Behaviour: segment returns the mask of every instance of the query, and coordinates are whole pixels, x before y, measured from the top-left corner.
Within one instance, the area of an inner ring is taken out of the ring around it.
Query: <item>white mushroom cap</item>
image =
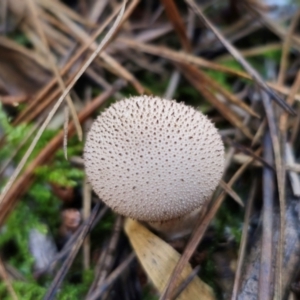
[[[94,191],[105,203],[119,214],[143,221],[166,221],[185,215],[202,206],[216,188],[222,176],[224,164],[224,148],[221,138],[213,124],[201,113],[193,108],[174,101],[162,99],[158,97],[138,96],[120,101],[112,105],[97,118],[89,131],[84,151],[84,157],[86,172]]]

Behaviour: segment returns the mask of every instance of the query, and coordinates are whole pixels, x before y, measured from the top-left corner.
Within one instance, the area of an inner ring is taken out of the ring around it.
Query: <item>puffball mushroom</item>
[[[224,164],[224,146],[215,126],[200,112],[191,107],[176,101],[147,96],[137,96],[122,100],[112,105],[106,110],[94,121],[88,134],[84,150],[84,160],[86,172],[93,189],[100,198],[104,202],[116,212],[122,215],[141,221],[149,222],[155,229],[159,230],[160,225],[165,228],[173,227],[174,222],[179,223],[197,213],[209,198],[217,186],[222,176]]]

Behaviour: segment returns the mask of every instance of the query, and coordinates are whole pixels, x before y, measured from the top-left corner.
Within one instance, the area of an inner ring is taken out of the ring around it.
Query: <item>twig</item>
[[[195,267],[191,273],[179,286],[174,294],[172,300],[176,300],[185,289],[197,275],[201,268],[201,266],[199,265]]]
[[[277,250],[277,264],[276,279],[275,279],[277,295],[278,299],[282,299],[281,295],[282,293],[282,279],[283,257],[283,250],[285,223],[285,213],[286,209],[285,196],[285,169],[284,162],[281,155],[281,151],[278,128],[272,104],[270,98],[266,93],[262,91],[261,94],[267,117],[269,129],[271,137],[275,160],[275,167],[278,186],[279,201],[280,207],[280,233],[279,244]]]
[[[273,228],[273,217],[274,195],[274,172],[270,169],[264,166],[263,175],[263,206],[262,213],[263,217],[262,236],[261,254],[260,265],[258,293],[258,299],[261,300],[268,299],[272,299],[273,295],[272,286],[271,282],[272,282],[273,269],[272,262],[272,256],[273,248],[272,250]],[[274,159],[271,139],[270,134],[267,130],[264,139],[264,159],[268,161],[271,165]]]
[[[127,259],[122,262],[107,278],[103,283],[87,300],[95,300],[99,298],[110,286],[110,285],[114,283],[114,282],[122,273],[133,261],[135,259],[135,255],[136,254],[132,253],[127,257]]]
[[[233,291],[232,293],[231,300],[236,300],[240,282],[240,279],[242,271],[242,267],[245,256],[247,242],[248,234],[248,230],[250,218],[251,213],[254,200],[258,181],[255,179],[251,187],[249,196],[248,198],[246,207],[244,220],[242,234],[242,238],[240,244],[239,252],[236,271],[235,276],[233,287]]]
[[[173,0],[161,0],[165,8],[167,15],[180,39],[182,45],[185,50],[185,51],[190,52],[192,48],[188,37],[187,34],[185,26],[181,16],[176,5]]]
[[[220,182],[220,188],[221,186],[223,190],[230,196],[242,207],[244,207],[244,204],[238,194],[230,187],[229,187],[227,183],[222,180]]]
[[[92,292],[101,286],[107,277],[113,266],[115,255],[117,243],[119,240],[123,222],[123,218],[120,216],[118,216],[113,228],[113,233],[110,239],[109,243],[107,247],[106,255],[101,266],[101,270],[100,271],[97,275],[94,280],[94,283],[92,284],[93,288],[90,292],[87,298],[87,300],[92,293]]]
[[[88,181],[87,176],[85,176],[83,184],[83,214],[82,212],[83,221],[87,220],[89,217],[91,212],[92,196],[91,198],[92,191],[91,187]],[[85,239],[83,246],[83,265],[85,270],[90,268],[90,238],[88,235]]]
[[[49,265],[42,270],[40,270],[38,275],[41,275],[48,271],[49,269],[53,269],[56,263],[60,260],[64,258],[71,250],[75,244],[78,238],[84,229],[85,222],[84,224],[81,224],[77,231],[74,233],[64,246],[62,250],[58,253],[55,256]],[[91,226],[92,230],[93,229],[95,225],[99,222],[106,213],[108,211],[108,207],[105,206],[105,207],[101,209],[101,211],[96,217]],[[90,220],[91,216],[89,216]]]
[[[85,223],[81,232],[77,239],[76,243],[74,244],[70,253],[65,261],[62,265],[55,278],[49,288],[45,296],[44,295],[44,300],[49,300],[53,299],[55,295],[57,290],[60,286],[64,278],[72,264],[84,240],[84,239],[88,233],[96,217],[100,210],[100,203],[97,203],[94,208],[88,221]]]

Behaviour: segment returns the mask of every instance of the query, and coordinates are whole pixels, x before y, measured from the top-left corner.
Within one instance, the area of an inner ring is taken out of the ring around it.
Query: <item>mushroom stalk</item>
[[[199,208],[188,214],[178,218],[171,220],[163,222],[148,222],[147,224],[151,229],[155,231],[166,240],[170,241],[185,237],[190,235],[196,224],[199,219],[203,213],[202,208]]]

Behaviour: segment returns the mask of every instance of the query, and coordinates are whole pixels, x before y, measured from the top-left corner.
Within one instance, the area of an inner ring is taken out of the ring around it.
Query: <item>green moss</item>
[[[83,299],[87,292],[89,287],[93,280],[93,275],[92,271],[88,270],[83,272],[81,284],[72,284],[64,285],[59,290],[57,294],[56,299],[60,300],[64,300]],[[19,299],[26,300],[42,299],[47,292],[47,288],[40,286],[34,282],[30,282],[14,281],[12,284],[15,291]],[[8,294],[7,289],[4,283],[0,281],[0,300],[11,300],[11,296]]]
[[[46,290],[45,288],[39,286],[32,282],[28,282],[14,281],[12,284],[15,292],[16,292],[18,298],[24,300],[42,299],[43,295],[45,294]],[[12,299],[10,295],[8,293],[5,285],[2,281],[0,284],[0,299],[5,300],[10,300]]]
[[[0,248],[4,260],[16,268],[25,278],[26,282],[13,281],[13,286],[20,300],[21,299],[41,299],[45,293],[51,279],[43,279],[39,284],[33,277],[33,269],[34,259],[29,250],[29,234],[32,229],[36,229],[46,234],[49,232],[54,237],[61,223],[60,216],[62,202],[57,199],[53,194],[50,183],[56,183],[62,186],[68,187],[70,186],[74,187],[82,180],[84,175],[83,171],[71,165],[64,157],[63,150],[59,150],[54,155],[53,159],[49,165],[39,167],[35,171],[35,180],[28,190],[11,213],[1,231],[0,238]],[[32,124],[24,124],[13,127],[0,105],[0,126],[6,135],[6,141],[4,146],[0,150],[0,163],[3,163],[15,150],[32,127]],[[83,298],[88,289],[92,280],[92,271],[83,272],[80,263],[80,280],[77,285],[72,284],[67,280],[59,292],[57,299],[79,299]],[[27,163],[29,164],[59,131],[46,130],[42,136]],[[73,155],[81,155],[82,151],[82,144],[75,138],[69,141],[68,146],[68,153],[69,157]],[[34,136],[33,134],[14,159],[14,164],[17,165],[27,149]],[[4,284],[0,282],[0,299],[11,299]],[[5,181],[1,181],[2,188]],[[78,260],[82,260],[79,256]]]
[[[215,251],[215,247],[213,244],[207,251],[207,255],[206,259],[201,266],[201,276],[200,276],[203,281],[209,285],[209,286],[214,287],[214,290],[216,290],[215,271],[216,273],[215,266],[212,256]]]
[[[81,275],[81,277],[80,284],[74,284],[68,283],[63,285],[61,289],[57,295],[57,299],[62,300],[64,300],[83,299],[87,293],[89,288],[92,283],[94,278],[94,274],[92,270],[88,270],[84,271],[80,271]]]
[[[142,299],[145,300],[157,300],[160,298],[157,295],[153,295],[153,290],[154,290],[152,286],[151,285],[147,285],[143,290],[143,294]]]
[[[32,279],[32,268],[34,260],[29,251],[28,239],[30,230],[33,228],[41,228],[42,226],[37,217],[32,213],[30,209],[26,204],[21,202],[18,206],[11,214],[2,230],[0,237],[0,246],[3,250],[4,255],[8,258],[9,262],[14,266],[28,279]]]
[[[26,34],[24,32],[16,30],[8,35],[8,37],[12,40],[13,40],[17,43],[28,48],[31,48],[32,46],[32,44],[30,40]]]
[[[233,238],[237,245],[240,243],[242,231],[243,215],[243,210],[235,203],[234,203],[232,199],[227,199],[223,204],[219,210],[216,217],[213,222],[213,226],[216,232],[217,239],[220,241],[229,239],[227,237]]]
[[[222,72],[214,70],[207,70],[206,73],[207,74],[221,85],[221,86],[230,91],[232,90],[232,85],[231,83],[233,76],[229,74]],[[243,69],[239,63],[233,59],[229,59],[225,61],[222,61],[222,65],[230,68],[233,70],[239,71],[243,71]]]

